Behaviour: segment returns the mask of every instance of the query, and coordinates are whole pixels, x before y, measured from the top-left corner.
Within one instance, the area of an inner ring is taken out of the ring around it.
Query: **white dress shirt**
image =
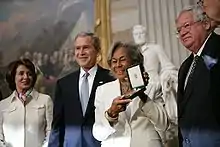
[[[95,76],[98,68],[96,64],[95,66],[94,66],[88,71],[89,75],[88,77],[89,89],[89,94],[90,96],[91,92]],[[81,93],[81,87],[83,79],[83,77],[86,72],[81,66],[80,70],[79,85],[79,93]]]

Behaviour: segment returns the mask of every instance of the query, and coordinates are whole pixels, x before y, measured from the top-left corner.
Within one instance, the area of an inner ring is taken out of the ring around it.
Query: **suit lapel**
[[[180,79],[179,77],[180,82],[179,85],[182,91],[184,91],[184,86],[186,89],[185,84],[186,77],[189,71],[189,69],[192,63],[193,59],[193,54],[191,54],[188,59],[187,59],[183,65],[183,66],[180,72]]]
[[[135,115],[137,111],[138,109],[139,111],[140,105],[140,101],[141,101],[139,97],[137,97],[132,100],[132,104],[128,105],[127,108],[126,112],[127,116],[128,116],[130,117],[127,117],[129,122],[130,122],[134,119],[133,118]],[[129,114],[130,112],[130,115]]]
[[[199,59],[197,65],[196,65],[194,73],[191,81],[190,82],[189,84],[188,82],[185,88],[184,97],[185,104],[187,102],[193,90],[194,84],[193,84],[199,76],[200,72],[201,74],[202,64],[202,57],[199,57]]]
[[[184,86],[187,73],[189,72],[189,67],[190,69],[191,64],[187,65],[188,70],[187,70],[183,72],[187,72],[185,73],[185,77],[182,78],[185,79],[181,81],[185,81],[181,84],[183,85],[183,91],[181,99],[182,97],[182,99],[180,103],[180,111],[179,109],[180,113],[179,112],[180,116],[184,110],[183,110],[189,99],[193,91],[195,84],[194,84],[198,79],[202,79],[201,74],[204,73],[203,69],[204,69],[203,67],[204,65],[202,57],[200,56],[197,64],[195,68],[195,71],[194,71],[192,79],[191,80],[189,84],[188,82],[186,86],[184,90]],[[190,62],[192,63],[192,61]]]
[[[102,85],[103,80],[102,82],[102,69],[99,65],[94,79],[94,80],[92,88],[90,95],[90,96],[86,110],[85,117],[88,115],[94,106],[95,93],[97,88],[101,83]]]
[[[111,85],[109,85],[109,89],[112,89],[108,91],[110,92],[109,93],[108,96],[111,100],[110,99],[109,107],[105,109],[107,109],[111,106],[113,99],[119,96],[121,96],[120,83],[118,79],[114,81],[114,83],[113,81]],[[129,104],[126,109],[126,111],[121,112],[120,115],[121,120],[126,121],[130,121],[130,119],[133,114],[132,113],[132,109],[130,109],[134,106],[131,107]]]
[[[83,114],[80,100],[79,89],[79,82],[80,70],[76,71],[76,73],[72,76],[72,80],[70,81],[73,81],[73,87],[71,86],[69,86],[69,91],[71,94],[72,95],[71,98],[73,101],[74,102],[70,102],[75,106],[73,107],[78,107],[77,110],[78,108],[78,112],[76,113],[80,113],[80,114],[83,118]],[[73,98],[74,96],[74,100]]]
[[[193,60],[193,54],[191,54],[182,65],[179,72],[179,76],[178,89],[178,99],[177,99],[179,106],[178,110],[179,112],[179,117],[182,114],[184,106],[185,106],[187,98],[185,97],[186,93],[188,93],[187,95],[189,96],[191,92],[192,89],[190,87],[188,88],[186,87],[190,85],[186,85],[185,89],[184,89],[186,77]]]
[[[204,45],[204,50],[202,51],[201,56],[207,55],[213,58],[217,58],[219,55],[219,48],[216,47],[216,44],[218,44],[220,40],[219,41],[219,36],[213,32],[209,39],[208,40],[205,46]]]

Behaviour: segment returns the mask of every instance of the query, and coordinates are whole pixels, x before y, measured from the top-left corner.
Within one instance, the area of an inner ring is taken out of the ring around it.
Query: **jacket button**
[[[185,138],[185,141],[188,145],[190,142],[191,141],[187,138]]]

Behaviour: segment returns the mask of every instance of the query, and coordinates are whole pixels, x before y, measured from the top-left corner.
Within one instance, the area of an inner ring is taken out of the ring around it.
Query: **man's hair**
[[[109,51],[108,55],[107,60],[108,65],[111,66],[111,63],[112,57],[114,53],[117,49],[122,47],[123,49],[124,47],[127,54],[129,59],[130,59],[131,63],[131,65],[136,65],[138,64],[143,65],[144,59],[142,54],[138,48],[138,46],[131,43],[125,43],[118,41],[120,42],[115,42]]]
[[[209,19],[200,6],[196,5],[191,5],[193,6],[188,6],[181,10],[178,15],[176,21],[176,23],[178,19],[181,14],[185,12],[192,12],[193,14],[194,21],[200,21],[202,22],[209,21]]]
[[[75,42],[77,38],[82,37],[88,37],[86,36],[91,37],[92,41],[92,43],[95,49],[99,52],[100,52],[101,48],[100,44],[100,40],[94,33],[90,32],[81,32],[77,34],[74,40]]]

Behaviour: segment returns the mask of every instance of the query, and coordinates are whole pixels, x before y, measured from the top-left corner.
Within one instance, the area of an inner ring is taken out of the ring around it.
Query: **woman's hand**
[[[132,100],[130,99],[125,99],[124,96],[120,96],[116,97],[113,101],[111,106],[107,111],[108,115],[112,118],[117,118],[120,112],[125,111],[126,109],[126,105],[130,103]]]

